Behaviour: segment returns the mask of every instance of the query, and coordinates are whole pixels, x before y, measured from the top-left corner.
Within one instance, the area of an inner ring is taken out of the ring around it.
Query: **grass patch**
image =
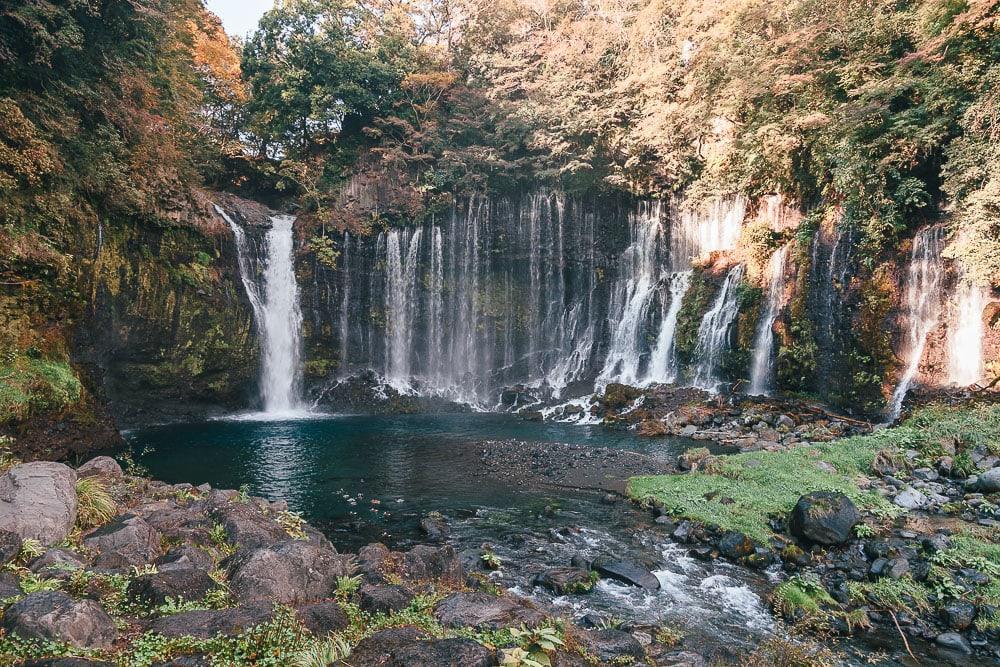
[[[86,477],[78,480],[76,484],[76,492],[78,501],[77,524],[80,528],[86,530],[109,522],[117,514],[117,506],[115,502],[104,483],[95,477]]]
[[[633,499],[642,502],[655,501],[676,516],[715,525],[725,530],[738,530],[759,541],[765,542],[773,535],[768,521],[773,517],[784,517],[803,494],[815,491],[843,492],[861,508],[882,517],[892,517],[902,511],[876,493],[860,490],[856,479],[869,474],[876,455],[895,456],[904,449],[930,450],[946,439],[972,445],[1000,440],[1000,405],[957,409],[931,406],[919,410],[904,425],[863,436],[856,436],[827,443],[801,445],[783,452],[754,452],[721,457],[711,472],[701,471],[684,474],[631,478],[628,490]]]
[[[22,356],[18,356],[11,363],[0,365],[0,423],[6,423],[25,419],[34,412],[39,412],[62,409],[80,400],[82,393],[81,383],[68,363]]]
[[[776,588],[772,594],[772,604],[776,612],[787,619],[796,619],[800,614],[805,617],[816,617],[824,615],[822,606],[835,606],[836,602],[824,588],[817,578],[811,577],[798,576],[785,581]]]
[[[861,604],[870,604],[879,609],[894,612],[911,612],[924,613],[931,610],[932,606],[928,598],[929,594],[928,589],[907,576],[899,579],[883,578],[873,582],[853,582],[849,584],[849,593],[852,601]]]

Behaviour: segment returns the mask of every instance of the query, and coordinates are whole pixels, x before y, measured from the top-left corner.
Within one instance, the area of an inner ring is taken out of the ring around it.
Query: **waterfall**
[[[948,382],[961,387],[969,386],[980,381],[984,376],[983,347],[984,328],[983,313],[986,302],[986,290],[963,280],[956,290],[955,304],[955,314],[950,328],[951,333],[948,339]]]
[[[918,373],[928,335],[937,326],[941,311],[941,289],[944,272],[941,259],[944,232],[942,227],[936,226],[922,231],[914,238],[905,290],[905,310],[906,336],[904,352],[908,360],[902,376],[892,396],[889,407],[889,415],[893,421],[901,414],[903,401]]]
[[[690,207],[687,203],[682,202],[671,226],[670,254],[673,271],[679,271],[690,267],[692,261],[706,256],[713,252],[735,249],[740,236],[748,202],[742,197],[714,199],[704,207]]]
[[[677,322],[683,300],[691,284],[692,271],[688,270],[672,274],[669,279],[669,305],[663,316],[656,343],[652,353],[649,372],[646,379],[646,383],[671,383],[676,381],[678,372],[675,351],[675,336]]]
[[[634,385],[639,379],[639,367],[642,354],[643,334],[649,308],[656,291],[658,275],[658,253],[662,240],[661,205],[656,203],[632,216],[631,229],[632,243],[622,257],[621,274],[614,289],[609,313],[612,330],[609,348],[602,372],[597,379],[597,387],[602,388],[613,381]]]
[[[742,198],[719,199],[689,210],[664,202],[577,199],[558,192],[543,190],[506,197],[473,196],[456,203],[442,218],[373,235],[344,237],[345,271],[327,329],[340,333],[342,357],[350,356],[349,370],[376,369],[395,387],[481,406],[494,405],[501,388],[524,384],[542,395],[560,397],[568,391],[583,391],[615,381],[631,383],[669,381],[678,375],[673,339],[682,302],[692,280],[692,263],[712,252],[736,247],[747,205]]]
[[[402,231],[395,229],[386,233],[386,277],[387,289],[386,334],[387,363],[386,376],[397,389],[409,389],[410,381],[411,338],[413,333],[413,324],[417,306],[415,301],[417,262],[422,236],[422,229],[418,228],[412,231],[406,244],[405,257],[401,243]]]
[[[749,393],[753,395],[766,395],[772,387],[774,372],[774,324],[780,312],[784,288],[784,272],[789,246],[785,245],[773,254],[769,263],[769,285],[766,305],[758,325],[753,352]]]
[[[704,316],[698,330],[698,343],[696,349],[697,362],[693,380],[693,386],[710,391],[717,391],[719,382],[717,372],[722,354],[727,347],[730,329],[738,314],[738,290],[743,278],[744,266],[740,264],[731,268],[711,308]]]
[[[216,205],[216,210],[226,221],[234,233],[241,279],[253,310],[261,345],[260,387],[263,403],[263,412],[267,415],[290,414],[300,408],[299,385],[302,314],[299,305],[299,293],[294,271],[294,245],[293,230],[294,216],[279,215],[271,218],[271,226],[266,235],[265,261],[260,286],[257,281],[251,245],[244,230],[222,209]]]
[[[339,329],[340,333],[340,364],[339,369],[341,378],[349,374],[348,351],[350,332],[349,307],[351,295],[350,266],[350,233],[345,230],[343,242],[343,257],[341,266],[344,273]]]

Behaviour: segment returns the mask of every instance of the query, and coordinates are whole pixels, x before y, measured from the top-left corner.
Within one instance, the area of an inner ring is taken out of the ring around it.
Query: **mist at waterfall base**
[[[245,483],[254,495],[287,500],[290,506],[326,532],[339,550],[352,551],[375,540],[399,548],[426,541],[418,523],[429,511],[439,511],[448,519],[452,532],[449,541],[459,552],[489,543],[506,564],[499,584],[552,603],[574,617],[592,611],[640,622],[660,623],[664,618],[682,626],[686,634],[736,648],[748,645],[774,626],[760,595],[766,584],[764,574],[741,571],[722,563],[706,564],[691,559],[684,548],[672,545],[664,528],[652,521],[652,515],[625,503],[605,504],[601,493],[552,488],[522,488],[475,474],[469,462],[479,457],[478,441],[500,439],[569,443],[589,447],[625,448],[669,460],[694,443],[679,439],[645,439],[628,432],[593,426],[523,422],[510,415],[475,414],[350,417],[290,421],[224,421],[160,426],[126,433],[138,460],[154,478],[172,482],[210,483],[217,488],[238,488]],[[556,597],[530,585],[530,567],[566,566],[573,556],[613,555],[649,564],[664,588],[656,593],[603,581],[591,595]]]

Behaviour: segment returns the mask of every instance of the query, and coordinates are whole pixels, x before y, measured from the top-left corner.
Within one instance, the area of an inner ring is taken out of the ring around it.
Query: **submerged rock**
[[[853,502],[842,493],[821,491],[807,494],[800,498],[788,517],[789,532],[795,537],[808,542],[825,545],[843,544],[853,538],[853,528],[860,521],[861,516]]]
[[[575,567],[559,567],[555,568],[549,568],[536,575],[533,579],[532,583],[550,590],[559,595],[588,593],[593,589],[594,581],[591,576],[591,572],[586,569]]]
[[[0,530],[12,532],[22,539],[34,539],[47,546],[61,542],[67,537],[75,524],[78,503],[76,492],[77,475],[73,469],[60,463],[44,462],[36,462],[16,465],[0,477]]]
[[[614,561],[606,559],[598,559],[592,564],[592,568],[604,577],[614,579],[626,584],[641,587],[648,590],[656,590],[660,589],[660,583],[654,574],[647,569],[635,563],[628,561]]]
[[[26,638],[63,642],[81,648],[109,648],[118,636],[115,623],[98,602],[91,600],[76,601],[65,593],[57,591],[34,592],[8,608],[4,614],[2,627],[9,633]]]

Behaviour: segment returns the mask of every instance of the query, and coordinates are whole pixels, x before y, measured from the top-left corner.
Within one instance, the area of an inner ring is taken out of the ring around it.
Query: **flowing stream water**
[[[922,231],[914,238],[905,290],[905,320],[906,332],[904,356],[907,360],[903,373],[890,401],[888,413],[891,420],[897,419],[901,413],[903,402],[917,375],[929,334],[938,324],[941,313],[941,294],[944,272],[941,256],[944,239],[944,227],[936,226]]]
[[[774,376],[774,325],[780,312],[784,290],[784,272],[789,246],[785,245],[773,254],[769,262],[769,284],[765,308],[758,324],[753,351],[751,370],[751,377],[749,393],[755,395],[766,395],[772,388]]]

